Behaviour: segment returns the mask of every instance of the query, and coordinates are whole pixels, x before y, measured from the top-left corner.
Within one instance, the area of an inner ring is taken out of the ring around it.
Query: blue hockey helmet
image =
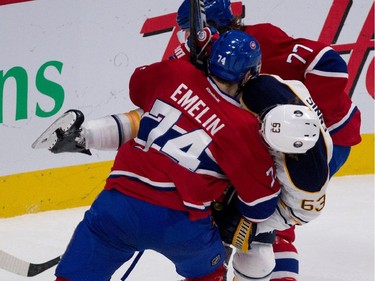
[[[230,24],[234,17],[230,7],[230,0],[204,0],[205,6],[206,16],[206,20],[211,21],[215,23],[217,28],[224,27],[228,26]],[[190,0],[184,0],[178,10],[177,15],[177,23],[181,29],[189,29]]]
[[[261,52],[259,43],[257,42],[255,38],[248,34],[237,30],[230,30],[225,32],[213,43],[208,63],[209,73],[227,81],[237,82],[241,82],[247,72],[250,70],[253,77],[255,77],[259,75],[261,64]]]

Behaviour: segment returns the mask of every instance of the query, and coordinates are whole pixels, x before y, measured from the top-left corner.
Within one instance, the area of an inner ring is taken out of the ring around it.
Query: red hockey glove
[[[198,32],[197,40],[197,44],[200,49],[198,53],[201,54],[210,55],[211,45],[219,38],[219,34],[217,30],[213,27],[205,27],[204,29]]]
[[[197,50],[197,54],[207,56],[209,56],[212,43],[219,38],[219,34],[216,28],[209,26],[211,27],[206,27],[198,32],[197,35],[197,45],[198,49]],[[190,42],[191,39],[189,35],[186,43],[187,45],[187,49],[190,50],[191,43]]]
[[[209,57],[211,46],[219,37],[218,31],[213,27],[206,27],[197,33],[197,48],[196,52],[199,60],[203,60]],[[191,44],[190,39],[191,41],[190,35],[186,40],[181,43],[174,51],[173,55],[168,58],[173,59],[188,58],[190,52]]]

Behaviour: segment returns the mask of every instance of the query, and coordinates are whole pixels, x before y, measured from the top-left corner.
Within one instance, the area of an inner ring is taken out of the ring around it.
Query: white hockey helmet
[[[278,105],[267,112],[261,121],[261,133],[265,141],[273,149],[285,153],[299,154],[304,153],[315,145],[319,137],[320,129],[319,125],[320,121],[317,115],[307,107],[302,105],[295,105],[287,104],[285,105]]]

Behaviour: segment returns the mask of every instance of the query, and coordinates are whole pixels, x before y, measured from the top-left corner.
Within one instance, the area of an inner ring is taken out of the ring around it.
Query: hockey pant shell
[[[99,195],[76,228],[68,247],[56,269],[55,275],[76,281],[108,281],[112,275],[120,266],[131,258],[136,251],[142,251],[148,249],[155,250],[169,259],[175,264],[177,273],[185,277],[197,277],[212,273],[224,263],[225,257],[225,250],[218,230],[209,217],[204,219],[193,221],[189,220],[187,212],[173,210],[145,202],[125,195],[115,190],[104,190]]]

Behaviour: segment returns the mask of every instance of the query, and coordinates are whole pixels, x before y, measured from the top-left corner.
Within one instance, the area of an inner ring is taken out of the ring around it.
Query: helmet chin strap
[[[241,86],[242,87],[251,79],[255,78],[255,77],[252,73],[251,68],[245,75],[242,81]]]
[[[247,82],[251,79],[255,78],[254,74],[253,76],[250,69],[245,75],[241,83],[242,84],[239,84],[237,91],[234,97],[235,99],[239,100],[241,95],[242,95],[243,89],[243,88]]]

